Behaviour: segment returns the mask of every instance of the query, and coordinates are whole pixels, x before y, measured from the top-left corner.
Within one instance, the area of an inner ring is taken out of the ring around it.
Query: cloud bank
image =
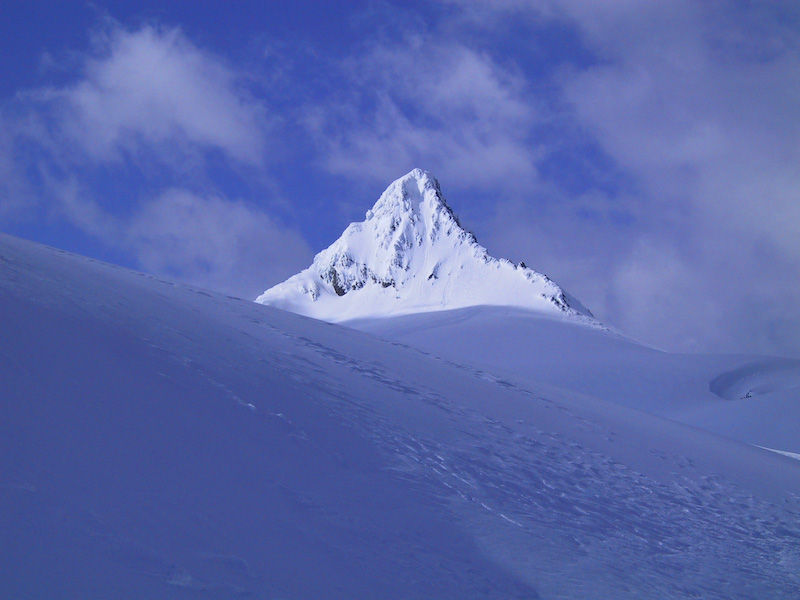
[[[194,44],[179,29],[146,25],[133,31],[111,21],[95,37],[91,52],[78,57],[78,73],[66,85],[23,91],[7,115],[11,125],[0,137],[0,172],[7,187],[16,180],[10,175],[35,169],[39,197],[49,218],[62,219],[113,248],[130,256],[135,267],[246,298],[255,297],[268,286],[285,278],[310,260],[311,250],[298,232],[288,229],[263,207],[227,196],[223,189],[238,177],[257,177],[268,162],[269,146],[273,133],[267,108],[247,87],[247,77],[219,56]],[[10,190],[2,206],[7,213],[21,204],[34,204],[35,193]],[[216,180],[208,175],[209,171],[222,171],[225,177]]]
[[[598,65],[563,76],[563,93],[580,121],[616,164],[640,184],[641,201],[652,210],[645,223],[648,232],[638,238],[632,253],[613,267],[611,280],[618,307],[615,317],[623,327],[667,342],[670,346],[792,352],[800,350],[800,204],[797,193],[800,188],[800,114],[795,109],[800,99],[800,34],[789,23],[798,21],[775,5],[735,8],[726,3],[677,2],[644,4],[570,5],[569,12],[588,43],[604,60]],[[652,310],[628,310],[642,302]]]

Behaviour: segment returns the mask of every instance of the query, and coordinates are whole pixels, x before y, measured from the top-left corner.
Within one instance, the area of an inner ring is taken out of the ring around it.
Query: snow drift
[[[750,443],[800,454],[800,359],[741,355],[675,354],[648,347],[621,334],[569,321],[556,320],[527,310],[498,307],[471,307],[450,311],[348,321],[345,325],[423,350],[461,364],[471,364],[561,388],[678,421]]]

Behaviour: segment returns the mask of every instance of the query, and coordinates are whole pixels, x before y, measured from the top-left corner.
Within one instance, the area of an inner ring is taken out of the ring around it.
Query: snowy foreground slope
[[[442,195],[438,181],[426,171],[415,169],[391,184],[367,213],[365,221],[351,224],[337,241],[316,256],[311,266],[258,297],[257,302],[331,322],[338,322],[349,319],[436,311],[476,305],[516,306],[541,313],[594,323],[589,311],[547,277],[525,266],[489,256],[485,248],[479,245],[472,234],[463,228]]]
[[[0,235],[0,598],[50,598],[797,598],[800,584],[800,461],[534,379],[436,357],[350,329],[177,285]]]

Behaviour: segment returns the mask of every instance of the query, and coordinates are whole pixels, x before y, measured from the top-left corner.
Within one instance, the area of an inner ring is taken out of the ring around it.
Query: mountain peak
[[[456,215],[448,205],[442,194],[438,180],[428,172],[416,167],[409,173],[393,182],[380,197],[373,207],[366,214],[366,222],[383,219],[387,217],[396,221],[406,215],[413,221],[428,216],[434,218],[451,218],[460,227]],[[390,223],[389,228],[396,227]]]
[[[507,260],[493,258],[461,224],[442,194],[438,181],[427,171],[415,169],[391,183],[362,221],[350,224],[337,241],[317,255],[309,268],[265,292],[255,301],[324,320],[336,322],[360,318],[433,311],[479,305],[513,306],[591,321],[591,313],[548,278],[522,264],[516,265]]]

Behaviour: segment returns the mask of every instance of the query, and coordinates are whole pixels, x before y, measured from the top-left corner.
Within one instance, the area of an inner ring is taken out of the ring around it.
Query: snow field
[[[164,598],[793,598],[800,588],[800,462],[535,376],[417,349],[365,333],[144,276],[3,236],[0,240],[0,374],[4,396],[0,408],[0,591],[4,597],[44,598],[129,597]],[[627,350],[644,363],[656,361],[632,347]]]

